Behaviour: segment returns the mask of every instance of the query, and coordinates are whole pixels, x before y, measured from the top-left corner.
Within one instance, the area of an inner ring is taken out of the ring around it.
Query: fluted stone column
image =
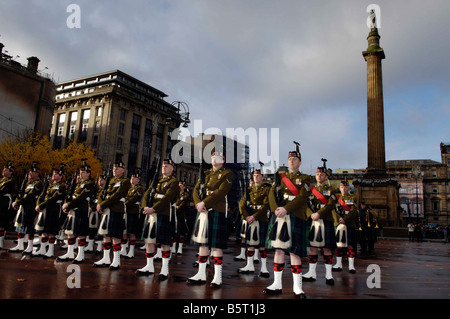
[[[384,50],[379,45],[379,41],[380,37],[377,28],[373,27],[367,37],[368,43],[368,49],[362,53],[364,58],[367,63],[367,111],[368,145],[368,161],[367,174],[373,176],[379,176],[386,175],[385,156],[384,118],[383,96],[382,75],[382,71],[381,60],[385,58]]]

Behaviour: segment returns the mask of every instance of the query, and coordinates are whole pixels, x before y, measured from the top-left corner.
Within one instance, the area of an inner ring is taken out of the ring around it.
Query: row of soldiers
[[[50,183],[46,186],[39,180],[39,169],[35,163],[28,172],[28,182],[23,190],[12,203],[12,207],[18,210],[15,222],[18,233],[18,245],[10,250],[32,253],[32,239],[37,228],[41,233],[41,247],[33,253],[52,258],[55,239],[61,227],[60,210],[66,213],[63,227],[68,238],[67,253],[57,258],[62,261],[83,262],[86,240],[93,240],[94,236],[101,236],[103,240],[103,257],[94,263],[95,267],[109,266],[111,270],[120,268],[121,245],[125,235],[130,241],[130,251],[127,256],[132,257],[139,225],[138,216],[142,213],[145,217],[142,234],[145,244],[146,265],[136,271],[140,275],[152,274],[155,270],[153,263],[159,245],[161,249],[162,264],[158,279],[163,280],[167,279],[169,272],[170,249],[175,231],[173,226],[176,215],[173,209],[174,204],[187,197],[179,188],[184,186],[173,176],[175,165],[170,159],[162,162],[161,177],[155,178],[145,193],[140,183],[140,175],[135,173],[129,180],[124,176],[125,166],[121,161],[113,165],[113,178],[96,193],[96,184],[90,176],[90,167],[85,163],[80,169],[78,182],[68,190],[62,180],[64,173],[62,169],[54,169]],[[273,266],[274,282],[263,291],[267,294],[278,294],[282,292],[282,275],[285,263],[285,255],[289,254],[293,283],[295,298],[306,298],[302,285],[302,280],[316,280],[317,249],[323,249],[327,284],[333,284],[332,272],[332,253],[337,246],[337,262],[334,268],[338,270],[342,269],[342,257],[345,251],[349,258],[349,269],[353,273],[356,242],[356,222],[361,226],[367,225],[366,216],[358,213],[347,183],[342,181],[339,195],[327,185],[326,167],[319,167],[316,174],[317,186],[311,187],[310,176],[300,173],[301,155],[298,149],[288,154],[288,168],[280,168],[272,185],[267,185],[260,169],[253,172],[254,185],[247,189],[239,204],[242,220],[242,234],[246,249],[247,265],[238,270],[241,274],[254,272],[253,260],[256,250],[261,257],[261,276],[269,277],[266,265],[267,248],[275,249]],[[223,249],[227,248],[227,194],[231,190],[233,175],[231,171],[223,167],[224,158],[222,153],[216,152],[211,155],[212,168],[204,172],[200,169],[199,179],[192,193],[197,213],[192,239],[199,247],[197,273],[186,281],[190,284],[206,284],[206,267],[212,254],[214,262],[214,276],[210,287],[222,287]],[[301,258],[306,256],[309,245],[309,270],[307,274],[302,274]],[[14,172],[13,165],[7,165],[4,170],[0,189],[6,189],[7,171]],[[77,238],[79,247],[77,256],[73,255]],[[28,235],[28,247],[24,247],[24,236]],[[110,256],[111,248],[113,252],[112,262]]]

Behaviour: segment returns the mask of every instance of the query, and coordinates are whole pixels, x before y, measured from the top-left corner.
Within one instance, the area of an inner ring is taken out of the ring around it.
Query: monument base
[[[363,201],[374,210],[375,210],[378,216],[380,226],[385,227],[399,227],[403,226],[403,223],[399,198],[399,192],[400,184],[394,179],[388,177],[384,178],[370,178],[365,175],[364,178],[354,180],[353,183],[355,191],[355,199],[357,202],[359,208],[361,201]]]

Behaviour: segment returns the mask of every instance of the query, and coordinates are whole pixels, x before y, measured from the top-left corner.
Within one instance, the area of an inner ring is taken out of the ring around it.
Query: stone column
[[[383,96],[382,75],[382,71],[381,60],[385,58],[384,51],[379,45],[379,41],[380,37],[376,28],[372,28],[367,38],[368,42],[368,46],[367,50],[363,52],[363,56],[367,64],[367,110],[368,144],[368,161],[367,174],[373,176],[381,176],[386,175],[385,156],[384,118]]]

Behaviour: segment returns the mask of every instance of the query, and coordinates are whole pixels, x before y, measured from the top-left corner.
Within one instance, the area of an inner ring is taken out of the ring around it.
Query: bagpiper
[[[120,266],[120,260],[121,242],[125,226],[125,221],[124,217],[125,211],[125,198],[130,187],[130,183],[129,179],[125,177],[125,164],[120,160],[113,165],[112,174],[113,172],[113,178],[107,183],[105,196],[97,204],[97,212],[103,216],[99,228],[99,234],[104,236],[103,239],[103,258],[93,264],[94,267],[109,267],[110,270],[117,270]],[[110,254],[111,247],[113,247],[113,260],[111,263]]]
[[[126,233],[124,236],[123,244],[126,244],[126,241],[129,241],[129,248],[127,253],[124,249],[125,245],[122,245],[122,254],[124,257],[129,259],[134,258],[135,254],[136,234],[138,234],[139,222],[139,217],[141,202],[142,198],[144,194],[144,189],[140,183],[141,179],[141,171],[137,168],[133,173],[130,178],[130,188],[125,198],[126,214]]]
[[[5,231],[7,228],[10,221],[10,213],[11,205],[13,201],[13,197],[16,192],[16,184],[14,178],[15,167],[13,166],[14,162],[10,160],[4,167],[2,171],[2,177],[0,181],[0,250],[2,250],[4,245]]]
[[[275,181],[269,193],[269,202],[271,210],[273,213],[269,227],[269,236],[270,244],[275,250],[273,269],[274,271],[274,280],[272,284],[264,289],[264,293],[269,294],[282,294],[282,276],[285,264],[285,252],[289,252],[290,258],[291,270],[293,278],[293,291],[295,298],[301,299],[305,299],[306,295],[302,288],[302,263],[301,258],[306,256],[306,214],[307,202],[310,192],[310,176],[300,173],[301,157],[297,144],[296,150],[289,152],[288,159],[288,172],[285,167],[280,167],[274,175]]]
[[[334,279],[332,275],[332,270],[333,252],[336,246],[333,211],[335,207],[335,200],[334,189],[328,183],[328,174],[326,166],[326,159],[322,159],[323,163],[323,167],[318,167],[316,171],[316,185],[311,188],[311,193],[309,199],[308,221],[309,231],[309,269],[307,273],[302,276],[304,281],[316,281],[316,268],[318,260],[318,248],[323,249],[323,257],[326,271],[325,276],[327,285],[334,285]]]
[[[16,210],[18,210],[15,220],[15,224],[18,235],[18,241],[17,245],[9,250],[11,252],[22,252],[25,254],[31,254],[33,249],[33,242],[35,231],[35,227],[34,223],[37,213],[35,209],[37,199],[42,192],[43,188],[43,184],[39,177],[40,177],[40,170],[38,166],[38,162],[34,161],[27,173],[25,178],[23,181],[22,186],[16,199],[11,206]],[[28,237],[28,244],[26,249],[24,249],[24,238],[26,234]]]
[[[60,216],[62,213],[62,208],[63,202],[66,196],[66,185],[63,180],[64,174],[64,164],[61,164],[60,168],[53,168],[50,180],[46,180],[44,186],[44,190],[38,200],[35,210],[39,214],[36,222],[35,229],[42,232],[41,235],[41,241],[39,249],[32,253],[32,256],[42,256],[45,258],[54,258],[54,247],[56,239],[61,227],[60,220]]]
[[[225,158],[222,152],[213,152],[211,158],[212,168],[207,171],[203,174],[201,166],[199,179],[193,191],[193,196],[197,211],[197,219],[195,227],[194,225],[193,242],[199,245],[198,272],[187,280],[187,284],[206,284],[206,267],[210,252],[210,247],[213,251],[214,267],[214,276],[210,286],[213,288],[220,288],[222,284],[223,250],[227,248],[227,195],[232,187],[233,176],[231,170],[223,168]]]
[[[86,243],[86,238],[89,234],[89,212],[90,198],[94,196],[95,183],[91,176],[91,167],[87,164],[86,159],[82,159],[82,165],[77,173],[77,170],[72,179],[71,184],[62,208],[63,212],[67,214],[67,215],[64,227],[68,242],[66,255],[65,253],[57,258],[57,261],[71,261],[76,264],[84,262],[85,258],[84,250]],[[75,247],[78,241],[77,250],[77,254],[75,257]]]
[[[173,235],[172,219],[175,218],[172,208],[172,204],[176,202],[179,192],[178,180],[173,175],[175,165],[173,161],[169,159],[163,161],[161,169],[162,176],[157,181],[157,185],[151,185],[144,195],[141,206],[143,214],[147,216],[144,222],[144,232],[143,236],[146,243],[146,266],[137,270],[137,275],[145,275],[154,273],[154,266],[153,262],[156,252],[156,243],[161,244],[162,256],[162,264],[158,278],[161,281],[167,279],[169,274],[169,263],[171,251],[170,248]]]
[[[356,253],[357,242],[356,229],[356,221],[358,213],[358,210],[354,201],[354,196],[349,192],[350,190],[349,184],[347,180],[340,181],[340,194],[336,194],[336,207],[335,211],[336,241],[336,263],[332,268],[333,271],[342,271],[342,260],[344,255],[346,254],[348,258],[349,273],[355,273],[356,271],[354,264]]]
[[[239,203],[239,208],[244,220],[245,243],[247,248],[246,255],[247,263],[245,267],[238,269],[238,273],[246,274],[250,273],[254,273],[255,269],[254,264],[254,260],[256,248],[258,249],[261,258],[260,277],[269,277],[269,273],[267,269],[267,252],[265,248],[267,235],[268,223],[268,213],[270,213],[269,204],[269,196],[270,188],[269,184],[264,183],[264,178],[261,169],[255,169],[252,174],[254,182],[247,193],[242,197]]]

